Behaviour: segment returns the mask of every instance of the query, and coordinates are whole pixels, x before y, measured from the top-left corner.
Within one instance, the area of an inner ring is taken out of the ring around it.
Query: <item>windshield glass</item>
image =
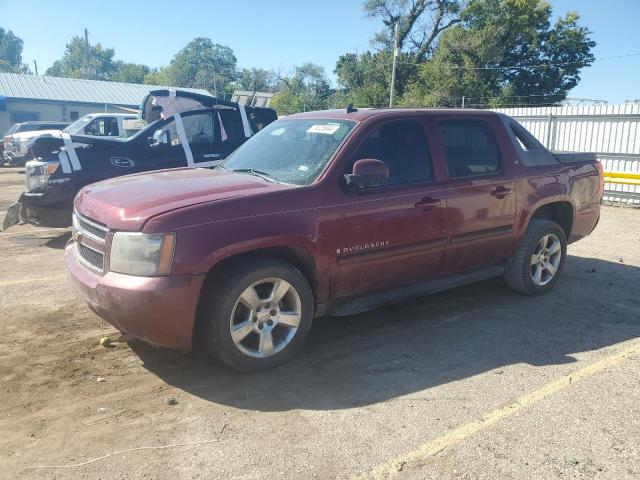
[[[83,116],[69,125],[62,130],[65,132],[71,134],[84,133],[83,128],[88,124],[89,124],[93,117],[89,116]]]
[[[250,170],[261,173],[279,182],[301,185],[308,185],[318,177],[335,152],[355,125],[354,121],[319,119],[282,119],[269,125],[236,150],[223,165],[226,170]]]

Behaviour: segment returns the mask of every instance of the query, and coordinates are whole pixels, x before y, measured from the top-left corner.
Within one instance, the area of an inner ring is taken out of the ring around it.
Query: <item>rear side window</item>
[[[480,120],[468,119],[448,120],[439,122],[439,129],[443,139],[447,163],[450,177],[466,177],[493,173],[499,171],[501,166],[501,155],[495,138],[492,131],[486,123]]]
[[[216,125],[219,130],[220,138],[223,143],[228,142],[231,144],[241,144],[244,140],[245,136],[241,116],[237,110],[227,109],[218,109],[216,113]]]
[[[519,148],[520,158],[523,164],[528,167],[558,164],[557,159],[545,148],[523,127],[514,121],[510,121],[509,125],[515,145]]]
[[[433,179],[432,163],[426,136],[423,125],[415,120],[403,120],[385,124],[375,129],[363,142],[358,149],[353,161],[367,158],[381,160],[389,167],[389,185],[393,185],[430,180]]]

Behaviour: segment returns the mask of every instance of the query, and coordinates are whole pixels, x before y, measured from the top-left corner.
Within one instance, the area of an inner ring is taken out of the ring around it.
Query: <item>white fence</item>
[[[612,106],[605,105],[584,107],[553,107],[496,109],[516,119],[550,150],[558,151],[595,152],[602,163],[606,172],[634,174],[640,175],[640,105],[624,105]],[[605,200],[640,204],[640,185],[634,185],[635,180],[625,180],[628,184],[607,182],[605,186]]]

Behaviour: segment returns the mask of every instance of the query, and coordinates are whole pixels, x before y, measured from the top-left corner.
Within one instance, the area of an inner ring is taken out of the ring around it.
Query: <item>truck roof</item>
[[[458,115],[463,116],[495,116],[500,114],[492,111],[479,109],[441,108],[365,108],[350,112],[346,109],[339,109],[314,111],[296,114],[286,117],[290,118],[325,119],[340,119],[347,120],[362,121],[373,117],[398,116],[398,114],[413,114],[417,112],[434,115],[442,115],[443,113],[454,116]]]

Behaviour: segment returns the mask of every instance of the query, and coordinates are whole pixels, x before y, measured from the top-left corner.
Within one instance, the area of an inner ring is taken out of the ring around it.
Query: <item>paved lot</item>
[[[552,294],[532,299],[512,293],[497,279],[349,318],[326,319],[315,323],[306,346],[297,361],[273,371],[251,376],[229,372],[199,353],[182,354],[141,344],[116,342],[111,349],[96,344],[103,331],[118,339],[117,331],[104,324],[77,299],[65,280],[62,251],[68,232],[19,226],[0,234],[0,478],[163,478],[320,479],[347,478],[452,479],[638,479],[640,470],[640,209],[605,207],[599,227],[591,237],[571,247],[563,279]],[[0,211],[4,211],[21,190],[22,177],[17,170],[0,169]]]

